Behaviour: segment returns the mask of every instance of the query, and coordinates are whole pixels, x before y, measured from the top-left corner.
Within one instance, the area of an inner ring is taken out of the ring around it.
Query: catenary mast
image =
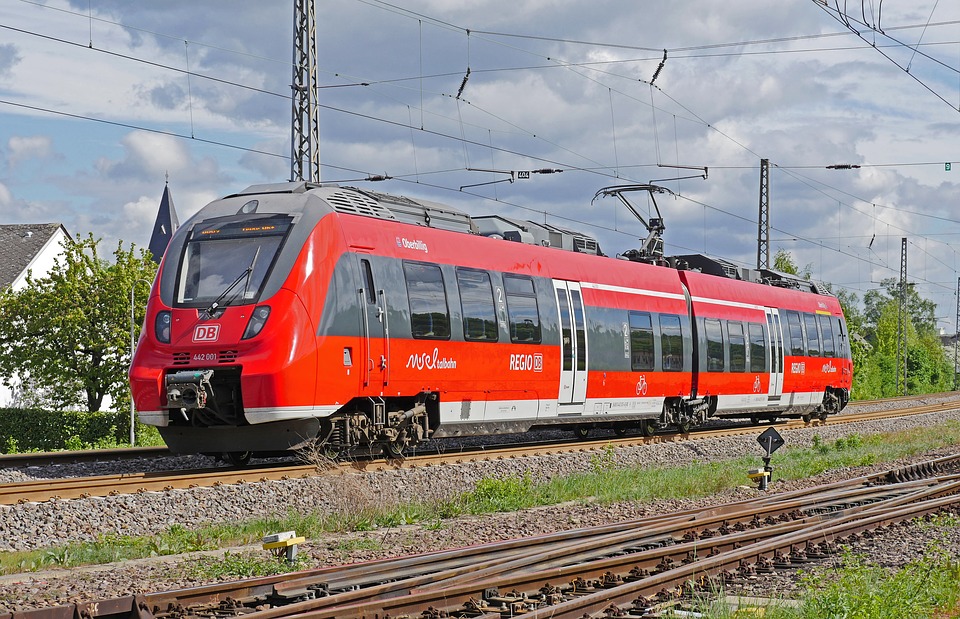
[[[315,15],[315,0],[294,0],[294,43],[292,75],[291,175],[289,180],[320,183],[319,130],[319,111],[318,104],[316,24]]]

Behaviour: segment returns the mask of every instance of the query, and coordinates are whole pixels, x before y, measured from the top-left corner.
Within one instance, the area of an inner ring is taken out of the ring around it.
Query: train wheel
[[[811,415],[807,414],[802,414],[801,416],[801,420],[805,423],[809,423],[811,420]]]
[[[683,421],[678,424],[678,429],[681,434],[689,434],[691,427],[691,423],[688,421]]]
[[[574,428],[574,432],[577,438],[581,439],[585,439],[589,436],[590,427],[581,425]]]
[[[641,433],[645,436],[653,436],[656,431],[656,423],[653,421],[644,421],[641,425]]]
[[[617,436],[623,436],[627,434],[628,428],[624,426],[618,426],[614,428],[614,431]]]
[[[243,467],[247,465],[252,455],[250,451],[244,451],[242,452],[225,452],[223,455],[225,461],[234,466]]]
[[[403,457],[403,445],[397,442],[391,442],[383,443],[382,449],[384,456],[390,459],[399,459]]]

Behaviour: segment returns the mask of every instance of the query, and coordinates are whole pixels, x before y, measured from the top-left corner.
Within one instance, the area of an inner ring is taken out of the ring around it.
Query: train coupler
[[[167,402],[167,408],[194,409],[202,409],[206,407],[208,397],[213,396],[213,390],[210,382],[215,370],[208,370],[186,370],[168,374],[165,379]]]

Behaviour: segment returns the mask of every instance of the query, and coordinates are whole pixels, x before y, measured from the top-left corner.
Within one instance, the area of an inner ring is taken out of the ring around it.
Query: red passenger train
[[[443,205],[345,187],[291,183],[256,186],[208,204],[179,229],[169,244],[148,303],[146,323],[129,375],[140,421],[156,426],[172,452],[221,454],[238,463],[253,454],[274,455],[315,442],[334,452],[361,446],[378,447],[392,457],[428,438],[566,428],[585,435],[592,427],[651,432],[661,426],[686,430],[713,417],[825,416],[840,411],[848,401],[853,371],[845,322],[838,300],[810,283],[772,272],[747,270],[700,255],[663,259],[632,251],[616,259],[603,255],[594,239],[568,230],[493,216],[473,218]]]

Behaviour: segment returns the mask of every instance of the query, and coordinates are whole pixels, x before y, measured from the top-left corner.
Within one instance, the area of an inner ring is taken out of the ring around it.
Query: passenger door
[[[389,382],[389,364],[390,350],[389,327],[386,301],[384,289],[377,287],[372,264],[369,256],[359,254],[358,259],[361,286],[358,291],[361,319],[360,331],[361,335],[361,350],[358,356],[362,387],[381,391]]]
[[[768,355],[771,360],[769,389],[768,394],[768,406],[779,405],[783,389],[784,375],[784,346],[779,311],[774,308],[766,308],[766,316],[769,335],[769,344]]]
[[[561,407],[568,405],[580,405],[579,413],[585,400],[587,384],[588,349],[584,306],[580,283],[561,280],[554,280],[555,291],[561,331],[561,366],[558,402]],[[569,410],[565,411],[561,408],[561,412],[572,413],[577,411]]]

